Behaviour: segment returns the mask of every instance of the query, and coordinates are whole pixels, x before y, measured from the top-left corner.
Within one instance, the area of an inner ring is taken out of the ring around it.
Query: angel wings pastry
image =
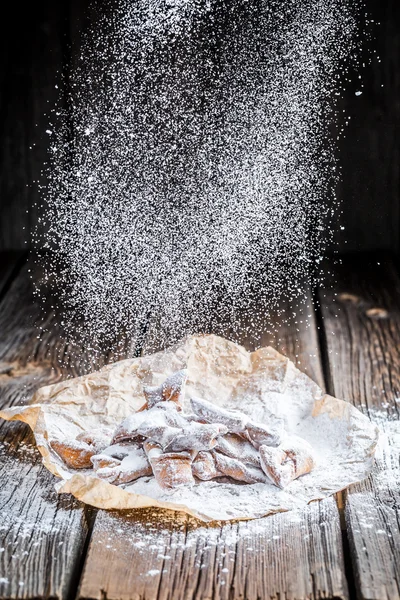
[[[271,483],[283,488],[293,480],[310,472],[315,462],[311,445],[304,440],[287,436],[282,446],[285,433],[282,426],[278,428],[253,422],[247,415],[239,411],[226,409],[198,397],[189,398],[190,413],[184,412],[181,401],[187,377],[187,370],[181,370],[171,375],[158,387],[144,389],[146,402],[140,410],[124,419],[116,429],[109,445],[92,435],[78,436],[76,440],[51,441],[50,446],[69,467],[74,469],[93,468],[97,476],[117,485],[129,483],[141,477],[153,476],[160,487],[169,490],[182,486],[191,486],[214,479],[228,478],[233,481],[250,484],[257,483]]]
[[[376,428],[350,404],[323,394],[322,390],[287,359],[271,348],[263,348],[251,353],[235,343],[213,335],[189,336],[165,351],[115,363],[88,375],[41,388],[29,406],[6,409],[0,413],[3,418],[23,420],[31,425],[45,465],[62,480],[56,486],[59,493],[71,493],[79,499],[101,508],[133,508],[142,506],[157,506],[186,512],[204,520],[248,519],[303,506],[309,501],[325,497],[366,476],[371,468],[378,434]]]

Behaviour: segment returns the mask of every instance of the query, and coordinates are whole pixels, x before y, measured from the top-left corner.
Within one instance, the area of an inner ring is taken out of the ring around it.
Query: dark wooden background
[[[8,18],[2,20],[0,41],[1,77],[0,112],[0,249],[23,249],[31,246],[31,232],[37,220],[37,205],[40,201],[38,187],[43,163],[46,159],[48,136],[44,134],[47,124],[45,114],[51,107],[58,93],[55,88],[79,49],[81,35],[90,21],[89,0],[42,0],[24,5],[17,2],[8,3]],[[400,0],[366,0],[365,4],[371,20],[372,40],[364,40],[365,67],[361,72],[364,87],[362,96],[354,95],[360,84],[355,73],[341,105],[351,117],[346,136],[339,141],[338,150],[343,173],[338,195],[342,205],[342,214],[338,223],[336,248],[340,251],[386,249],[397,253],[399,249],[400,87]],[[368,65],[368,57],[372,55],[372,62]]]

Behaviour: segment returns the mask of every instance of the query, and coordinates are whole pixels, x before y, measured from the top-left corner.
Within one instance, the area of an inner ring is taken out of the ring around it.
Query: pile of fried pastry
[[[78,469],[93,468],[97,477],[115,485],[129,484],[141,477],[154,477],[162,489],[169,490],[214,479],[221,482],[232,481],[250,484],[259,483],[271,483],[283,488],[295,479],[311,471],[315,464],[313,449],[309,443],[300,437],[285,435],[283,428],[256,423],[242,412],[221,408],[206,400],[196,397],[190,398],[191,413],[183,413],[181,401],[187,377],[186,371],[182,370],[171,375],[160,386],[144,388],[145,404],[141,409],[128,417],[118,426],[111,439],[104,435],[79,434],[75,440],[49,440],[50,446],[69,468]]]

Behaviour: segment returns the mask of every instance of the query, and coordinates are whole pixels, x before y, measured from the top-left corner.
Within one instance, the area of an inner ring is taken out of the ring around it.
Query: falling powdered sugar
[[[110,6],[103,5],[84,40],[66,91],[68,108],[56,107],[48,130],[50,139],[49,186],[43,191],[44,209],[37,240],[40,245],[52,249],[45,264],[46,280],[53,282],[67,308],[62,321],[72,338],[77,329],[99,353],[118,344],[118,338],[140,331],[151,312],[160,320],[159,344],[171,342],[190,332],[205,330],[228,319],[233,329],[243,327],[240,311],[251,311],[251,328],[280,295],[297,296],[306,284],[318,279],[318,267],[330,238],[336,213],[335,187],[338,176],[331,127],[335,122],[335,100],[342,86],[338,70],[346,71],[345,59],[353,55],[357,46],[355,16],[358,4],[336,0],[234,1],[160,0],[117,1]]]

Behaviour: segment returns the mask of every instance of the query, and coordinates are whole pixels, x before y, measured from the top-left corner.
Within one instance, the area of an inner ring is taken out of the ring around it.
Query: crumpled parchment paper
[[[105,509],[126,509],[153,506],[182,511],[204,520],[252,519],[276,512],[299,508],[311,501],[327,497],[366,477],[371,471],[379,430],[351,404],[322,393],[316,383],[295,367],[293,363],[269,346],[250,353],[239,345],[214,335],[190,336],[166,351],[113,363],[96,372],[38,389],[31,405],[0,410],[0,417],[9,420],[20,420],[30,424],[45,466],[62,481],[55,486],[59,493],[70,493],[83,502]],[[202,482],[192,487],[167,492],[159,487],[153,478],[142,478],[130,484],[117,486],[97,478],[92,470],[73,470],[68,468],[48,444],[49,439],[74,439],[80,432],[113,431],[121,420],[144,405],[143,386],[160,385],[168,375],[183,368],[189,370],[183,405],[194,394],[218,405],[241,410],[254,420],[267,423],[272,417],[284,418],[286,433],[299,435],[311,443],[317,454],[317,466],[312,472],[294,481],[283,490],[266,483],[246,484]]]

